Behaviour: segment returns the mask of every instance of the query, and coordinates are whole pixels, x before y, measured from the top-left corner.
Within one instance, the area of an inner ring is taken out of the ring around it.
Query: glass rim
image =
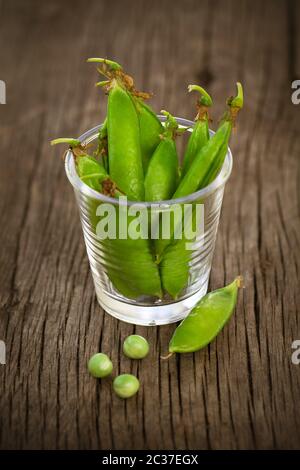
[[[225,185],[231,173],[233,163],[232,152],[228,146],[228,149],[223,166],[216,178],[208,185],[201,189],[184,197],[160,201],[133,201],[129,200],[125,201],[122,197],[121,200],[102,194],[91,188],[82,181],[78,175],[76,170],[74,158],[72,152],[68,150],[65,157],[65,170],[68,178],[73,187],[85,195],[102,202],[115,204],[116,205],[141,205],[145,207],[155,207],[159,208],[176,204],[181,204],[190,203],[199,199],[204,198],[217,190],[220,186]],[[78,140],[82,143],[87,144],[95,140],[99,131],[104,125],[100,124],[87,131],[78,137]],[[176,120],[181,127],[192,128],[195,124],[195,122],[182,118],[175,117]],[[161,122],[166,122],[166,117],[158,114],[157,116]],[[216,132],[209,130],[210,134],[212,135]]]

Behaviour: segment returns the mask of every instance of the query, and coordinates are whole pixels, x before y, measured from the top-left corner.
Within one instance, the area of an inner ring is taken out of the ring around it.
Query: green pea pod
[[[190,167],[182,179],[174,195],[174,198],[184,197],[196,191],[202,187],[205,180],[213,165],[215,160],[218,156],[220,150],[225,142],[227,143],[228,141],[231,129],[231,125],[229,121],[224,121],[212,138],[208,141],[206,145],[200,149]]]
[[[108,93],[107,131],[109,163],[109,171],[111,177],[121,191],[132,201],[142,201],[144,198],[144,180],[140,142],[140,135],[139,122],[135,105],[129,92],[133,86],[133,79],[123,72],[121,65],[111,60],[100,58],[89,58],[87,62],[95,62],[101,64],[97,71],[109,79],[96,84],[100,86],[105,87]]]
[[[185,216],[183,221],[187,227],[191,227],[193,231],[193,237],[187,240],[184,229],[181,234],[181,238],[174,238],[172,242],[168,245],[163,253],[160,265],[160,270],[163,289],[176,300],[186,286],[187,286],[190,274],[190,264],[193,252],[192,249],[187,249],[187,243],[192,245],[195,243],[197,236],[197,229],[196,206],[194,203],[190,214]]]
[[[197,351],[210,343],[219,333],[229,319],[236,305],[238,289],[242,286],[242,278],[238,277],[230,284],[220,289],[214,291],[204,296],[177,328],[174,333],[169,344],[169,353],[189,353]]]
[[[140,238],[133,240],[128,236],[124,239],[111,239],[107,238],[100,240],[94,248],[96,250],[101,250],[102,263],[106,270],[108,277],[116,289],[124,296],[130,298],[135,299],[143,295],[161,297],[161,286],[159,273],[157,265],[153,259],[148,240]],[[62,143],[68,143],[72,151],[75,158],[76,167],[78,174],[83,182],[93,189],[100,192],[104,192],[108,195],[112,196],[120,194],[110,179],[103,166],[93,157],[87,154],[79,141],[75,139],[55,139],[51,144]],[[88,215],[92,230],[95,235],[97,234],[97,227],[102,218],[97,215],[97,209],[102,203],[96,198],[89,197],[88,202]],[[116,231],[118,235],[119,213],[119,209],[116,205],[116,222],[117,224]],[[133,220],[134,222],[135,216],[127,216],[127,228]],[[107,186],[113,187],[113,192],[109,193],[103,189]]]
[[[102,182],[109,177],[108,176],[107,172],[102,164],[94,157],[87,154],[84,148],[79,140],[71,138],[59,138],[51,141],[51,145],[62,143],[68,143],[74,155],[77,172],[82,181],[86,184],[93,189],[97,191],[102,192]]]
[[[160,266],[161,279],[163,288],[173,299],[177,299],[179,295],[188,282],[189,276],[189,264],[191,252],[186,249],[185,245],[187,241],[184,237],[180,240],[178,240],[174,243],[170,243],[165,250]]]
[[[109,276],[113,284],[121,293],[127,297],[135,299],[141,296],[145,296],[162,297],[161,284],[158,267],[154,260],[148,239],[131,239],[129,235],[126,239],[110,239],[104,240],[108,250]],[[135,222],[135,216],[128,216],[127,221],[128,227],[131,222]]]
[[[209,185],[217,176],[219,174],[220,170],[222,167],[226,156],[228,151],[228,147],[229,139],[227,139],[223,144],[218,153],[218,154],[210,168],[210,169],[206,176],[203,180],[201,186],[201,187],[205,187]]]
[[[93,156],[84,155],[79,158],[77,164],[77,171],[82,181],[83,181],[89,186],[97,191],[101,192],[102,189],[101,184],[108,176],[108,175],[103,165],[101,165]]]
[[[229,121],[224,121],[212,138],[207,143],[204,147],[201,148],[187,172],[181,180],[172,198],[173,199],[184,197],[196,191],[204,186],[214,166],[214,162],[218,160],[218,156],[221,149],[224,150],[224,143],[226,146],[226,150],[231,128],[231,125]],[[160,257],[171,241],[167,239],[161,239],[157,244],[157,253]],[[171,230],[171,233],[174,233],[174,226]]]
[[[132,100],[137,111],[140,129],[140,142],[143,168],[145,173],[150,159],[155,149],[160,141],[160,135],[163,130],[163,128],[159,120],[153,110],[143,101],[151,96],[147,93],[138,92],[134,87],[133,79],[131,77],[124,73],[121,66],[115,62],[106,59],[96,58],[90,58],[87,62],[96,62],[101,64],[101,68],[98,68],[98,72],[105,76],[110,80],[101,81],[96,84],[99,86],[105,87],[109,90],[112,78],[117,77],[123,84],[128,94]]]
[[[161,140],[150,160],[145,178],[145,197],[146,201],[163,201],[171,198],[176,188],[178,176],[178,158],[175,141],[176,133],[178,125],[174,117],[169,113],[162,111],[167,117],[166,125],[161,135]]]
[[[193,162],[181,181],[173,197],[178,198],[186,196],[204,187],[209,179],[209,176],[214,169],[214,172],[221,170],[226,153],[223,148],[227,146],[235,120],[237,114],[243,105],[243,92],[241,84],[237,83],[238,93],[236,97],[228,99],[229,111],[225,115],[218,129],[211,139],[207,142],[205,146],[200,149],[196,155]],[[224,159],[220,159],[220,151]],[[217,161],[219,165],[215,165]]]
[[[146,172],[149,162],[155,150],[161,141],[160,136],[163,131],[163,127],[156,115],[150,107],[141,99],[137,97],[132,96],[134,102],[137,110],[139,120],[140,130],[140,139],[142,158],[144,172]]]
[[[204,187],[212,181],[217,175],[222,167],[228,148],[228,144],[231,132],[238,112],[243,107],[243,90],[241,84],[237,84],[238,91],[237,96],[228,100],[229,111],[225,115],[217,131],[209,141],[197,153],[191,166],[180,182],[178,187],[173,196],[173,199],[184,197]],[[168,240],[163,240],[159,247],[159,254],[160,256],[168,244]]]
[[[140,126],[134,100],[131,94],[133,87],[133,80],[124,73],[119,65],[103,59],[92,59],[89,61],[102,63],[103,67],[99,71],[108,77],[109,81],[101,82],[101,86],[105,86],[109,92],[107,121],[109,164],[110,175],[122,192],[126,194],[130,200],[144,200],[144,183],[140,145]],[[110,276],[117,289],[127,297],[136,298],[142,295],[148,295],[161,297],[161,287],[158,266],[154,261],[150,246],[149,240],[140,238],[132,241],[129,236],[125,239],[117,239],[106,241],[110,254]],[[128,224],[135,219],[128,216]]]
[[[206,144],[209,139],[209,127],[208,123],[209,119],[208,114],[208,109],[212,104],[212,100],[209,94],[201,87],[197,85],[189,85],[188,89],[190,93],[193,89],[201,93],[201,97],[198,103],[198,113],[195,120],[196,122],[193,128],[193,130],[189,138],[186,150],[184,155],[182,171],[182,178],[186,173],[190,167],[198,151]]]
[[[110,86],[108,101],[108,122],[107,126],[108,134],[108,147],[110,176],[116,183],[119,189],[126,194],[130,201],[140,201],[144,200],[144,183],[139,134],[139,123],[137,113],[134,104],[125,89],[119,84],[117,79],[113,79]]]
[[[217,175],[222,167],[228,148],[228,142],[236,114],[243,105],[243,94],[241,85],[238,83],[238,93],[236,98],[231,98],[228,102],[231,110],[225,116],[223,121],[217,132],[199,152],[187,173],[181,182],[173,197],[183,197],[209,184]],[[177,298],[178,296],[187,285],[189,276],[189,263],[192,255],[192,251],[186,249],[186,244],[183,242],[184,236],[182,240],[173,240],[172,244],[167,240],[160,240],[156,245],[157,256],[161,261],[160,268],[163,287],[172,297]],[[180,260],[176,269],[174,267],[176,264],[176,259]]]

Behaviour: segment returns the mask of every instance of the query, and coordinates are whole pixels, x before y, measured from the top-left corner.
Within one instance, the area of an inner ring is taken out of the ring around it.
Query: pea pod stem
[[[190,85],[188,86],[188,90],[189,92],[193,91],[197,91],[200,93],[201,97],[199,101],[200,104],[208,107],[212,106],[212,99],[210,95],[202,87],[198,85]]]
[[[229,98],[228,103],[228,105],[232,108],[237,108],[241,109],[242,108],[244,103],[243,88],[240,82],[238,82],[236,83],[237,87],[237,93],[236,97],[233,97]]]
[[[171,352],[165,356],[160,356],[160,359],[165,360],[167,360],[175,354],[172,352]]]
[[[172,116],[169,112],[165,110],[161,110],[161,114],[165,116],[167,118],[165,124],[165,128],[161,138],[163,138],[163,136],[175,138],[177,134],[178,128],[178,124],[174,116]]]
[[[222,120],[223,122],[228,120],[233,128],[235,125],[236,118],[239,111],[243,108],[244,100],[243,92],[243,88],[240,82],[236,82],[237,88],[237,94],[235,97],[231,97],[227,100],[227,104],[230,110],[226,112]]]
[[[108,59],[102,58],[89,58],[88,57],[87,62],[92,63],[99,63],[107,65],[112,70],[122,70],[122,66],[116,62]]]
[[[105,87],[105,86],[109,85],[110,81],[108,80],[103,80],[105,81],[100,81],[95,84],[95,86]]]
[[[64,143],[69,144],[70,147],[72,148],[77,147],[82,145],[80,141],[78,139],[70,138],[59,138],[51,140],[50,144],[53,145]]]

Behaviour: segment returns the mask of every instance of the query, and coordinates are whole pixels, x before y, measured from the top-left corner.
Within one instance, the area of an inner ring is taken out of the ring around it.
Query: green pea
[[[107,355],[103,353],[97,353],[91,357],[88,363],[88,369],[91,375],[96,378],[103,378],[111,374],[113,369],[113,365],[111,361]]]
[[[121,374],[114,379],[113,384],[113,388],[115,392],[119,397],[124,398],[129,398],[136,394],[139,389],[139,385],[140,387],[139,381],[134,375],[130,374]]]
[[[203,297],[176,329],[170,342],[169,347],[170,353],[187,353],[194,352],[204,347],[214,339],[229,319],[235,307],[237,299],[237,294],[238,290],[243,284],[242,278],[238,277],[230,284],[222,288],[209,293]]]
[[[124,342],[123,347],[123,351],[126,356],[132,359],[141,359],[147,356],[149,352],[149,345],[147,340],[143,337],[139,335],[129,335]]]

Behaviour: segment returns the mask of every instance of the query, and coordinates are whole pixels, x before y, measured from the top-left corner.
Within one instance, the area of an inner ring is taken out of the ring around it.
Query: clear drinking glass
[[[139,325],[161,325],[178,321],[185,317],[197,302],[206,294],[210,272],[225,184],[230,175],[232,167],[232,156],[229,149],[224,164],[215,180],[206,187],[184,198],[156,203],[143,202],[135,203],[106,196],[95,191],[82,182],[77,174],[73,154],[69,151],[66,156],[65,165],[67,176],[73,187],[78,204],[84,237],[98,301],[106,312],[123,321]],[[143,292],[141,286],[151,284],[156,275],[163,276],[163,269],[153,254],[153,265],[148,270],[149,253],[144,253],[143,249],[153,253],[156,241],[150,239],[142,242],[142,252],[140,252],[140,242],[135,241],[105,240],[98,236],[96,210],[108,204],[113,207],[118,215],[122,209],[127,211],[133,204],[146,211],[157,222],[156,214],[168,213],[172,214],[176,205],[180,207],[191,205],[202,204],[202,210],[200,220],[201,229],[189,244],[188,255],[188,263],[185,257],[187,252],[184,247],[184,253],[179,250],[173,257],[173,263],[169,267],[169,274],[177,282],[184,270],[185,282],[182,289],[175,298],[166,292],[159,297],[149,292]],[[98,133],[100,125],[83,134],[79,139],[84,144],[97,143]],[[176,118],[180,127],[187,127],[189,133],[194,123],[184,119]],[[166,117],[158,115],[163,124]]]

